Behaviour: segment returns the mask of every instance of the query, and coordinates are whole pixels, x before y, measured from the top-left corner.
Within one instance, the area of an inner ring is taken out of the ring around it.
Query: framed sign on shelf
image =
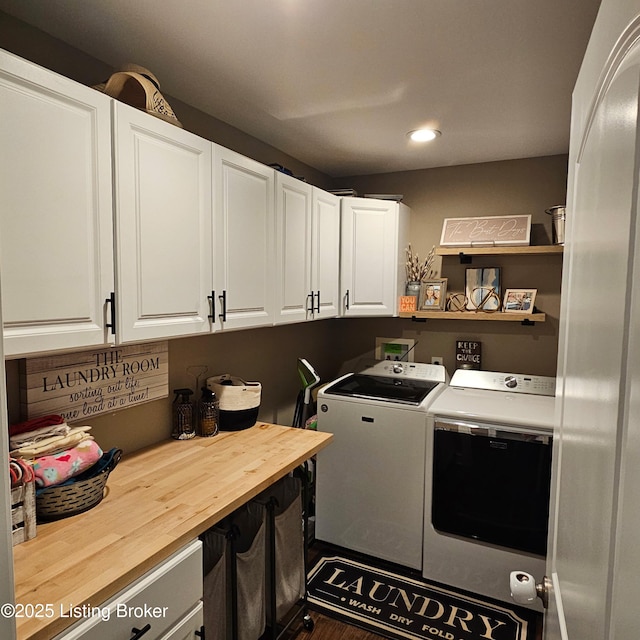
[[[447,247],[517,246],[530,245],[531,221],[531,214],[521,215],[493,216],[458,218],[446,218],[443,223],[440,246]]]

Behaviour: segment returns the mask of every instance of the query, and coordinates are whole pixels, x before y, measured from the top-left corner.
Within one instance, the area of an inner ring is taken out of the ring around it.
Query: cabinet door
[[[199,629],[202,624],[202,605],[201,601],[203,590],[202,561],[202,543],[198,540],[190,543],[142,576],[105,603],[98,605],[90,602],[89,608],[92,615],[84,617],[80,606],[70,603],[64,613],[72,620],[76,611],[80,610],[78,617],[84,618],[54,639],[57,640],[109,640],[130,638],[134,635],[133,628],[141,630],[148,626],[147,631],[139,636],[147,640],[181,640],[194,637],[184,633],[190,624],[195,627],[195,621],[191,616],[200,616]]]
[[[0,52],[0,241],[5,350],[7,356],[57,349],[76,348],[104,344],[110,339],[105,328],[105,301],[113,289],[113,255],[110,99],[104,95],[4,52]]]
[[[340,293],[339,286],[340,264],[340,197],[314,187],[312,205],[311,289],[314,297],[313,310],[314,319],[339,316],[340,311]]]
[[[214,156],[214,209],[216,292],[215,321],[217,327],[227,329],[269,325],[274,323],[274,299],[275,233],[274,170],[268,167],[223,147],[215,146]]]
[[[117,337],[119,343],[203,333],[211,331],[209,299],[213,287],[211,219],[212,186],[211,171],[212,146],[210,142],[127,105],[114,101],[114,140],[116,197]]]
[[[343,301],[343,316],[393,316],[396,312],[396,300],[398,273],[398,237],[399,225],[398,204],[394,202],[362,198],[342,198],[342,207],[341,289]]]
[[[275,323],[300,322],[312,317],[314,297],[311,292],[311,232],[312,190],[311,186],[291,176],[276,171],[276,275],[275,288],[276,302]]]
[[[190,612],[168,631],[159,638],[159,640],[197,640],[205,637],[202,632],[203,628],[203,604],[201,600]]]

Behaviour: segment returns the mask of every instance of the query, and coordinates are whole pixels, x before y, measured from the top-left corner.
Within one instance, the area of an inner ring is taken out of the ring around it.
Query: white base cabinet
[[[10,356],[59,349],[81,348],[112,342],[106,327],[105,301],[113,289],[113,248],[110,97],[0,50],[0,245],[5,355]]]
[[[129,640],[133,637],[149,640],[197,640],[202,630],[202,601],[203,587],[202,564],[202,543],[197,539],[177,552],[105,603],[94,607],[96,614],[86,617],[81,609],[76,613],[84,619],[55,638],[56,640]]]
[[[116,249],[116,299],[117,319],[116,338],[119,343],[134,342],[211,332],[209,297],[213,288],[212,239],[212,144],[206,140],[122,103],[114,101],[114,138]]]
[[[348,197],[342,199],[341,270],[342,316],[397,316],[398,296],[403,294],[405,278],[405,250],[407,246],[410,210],[403,204],[391,201],[363,198]]]

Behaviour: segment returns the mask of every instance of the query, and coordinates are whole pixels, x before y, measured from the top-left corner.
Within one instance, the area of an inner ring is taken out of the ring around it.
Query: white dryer
[[[448,376],[443,366],[430,364],[383,361],[364,371],[343,376],[321,390],[318,395],[318,430],[334,433],[334,442],[317,455],[316,500],[316,539],[334,544],[408,567],[421,569],[422,563],[427,412],[430,404],[445,389]]]
[[[547,542],[553,431],[555,415],[555,378],[460,369],[455,372],[448,387],[430,406],[427,442],[423,574],[425,578],[511,603],[509,575],[512,570],[523,570],[541,580],[544,574]],[[539,601],[533,607],[542,610]]]

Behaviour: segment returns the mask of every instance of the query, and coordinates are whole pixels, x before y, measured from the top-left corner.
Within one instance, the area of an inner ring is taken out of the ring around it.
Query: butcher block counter
[[[124,457],[109,477],[106,496],[98,506],[82,514],[47,524],[38,524],[36,537],[14,548],[15,604],[31,612],[31,606],[52,605],[53,616],[17,618],[18,640],[48,640],[76,621],[64,616],[71,606],[99,605],[322,449],[332,440],[331,434],[270,424],[259,423],[249,429],[236,432],[222,432],[211,438],[197,438],[185,441],[166,441]]]

